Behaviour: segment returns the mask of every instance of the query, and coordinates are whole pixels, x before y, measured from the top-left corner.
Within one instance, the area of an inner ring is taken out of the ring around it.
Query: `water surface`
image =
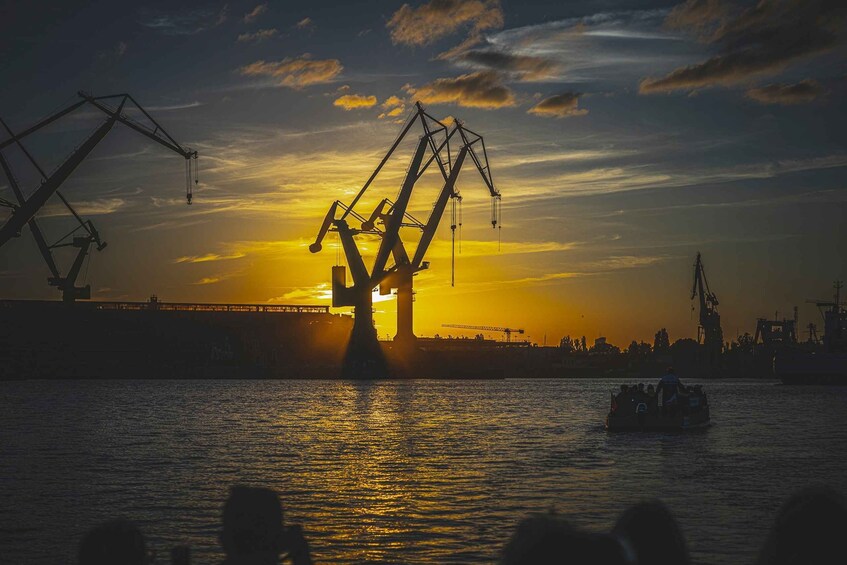
[[[728,381],[706,382],[715,426],[698,434],[606,434],[602,425],[614,380],[397,381],[379,382],[304,381],[115,381],[25,381],[0,383],[0,550],[6,563],[70,564],[83,531],[103,520],[120,515],[137,521],[162,556],[175,544],[191,544],[195,563],[218,563],[222,556],[216,541],[220,511],[230,484],[268,485],[281,493],[289,521],[303,523],[317,562],[444,563],[492,563],[519,518],[531,512],[555,509],[590,530],[607,530],[626,506],[644,498],[661,497],[679,517],[697,563],[746,563],[752,561],[781,502],[791,492],[809,483],[825,483],[847,492],[847,388],[787,387],[773,383]]]

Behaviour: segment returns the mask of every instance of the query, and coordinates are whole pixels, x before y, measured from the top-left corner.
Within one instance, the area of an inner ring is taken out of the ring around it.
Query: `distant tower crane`
[[[386,154],[348,207],[338,200],[332,204],[310,249],[313,254],[322,250],[322,241],[330,230],[338,233],[353,280],[353,286],[347,287],[345,266],[335,266],[332,270],[332,306],[354,306],[354,326],[348,350],[347,371],[354,374],[380,357],[372,315],[372,290],[378,287],[381,294],[389,294],[393,288],[397,293],[397,334],[394,339],[398,344],[409,346],[416,340],[413,331],[413,275],[429,267],[429,263],[423,260],[449,201],[455,206],[461,197],[455,185],[466,157],[470,156],[489,191],[492,201],[491,227],[498,227],[500,212],[500,194],[493,185],[483,138],[467,128],[457,119],[451,129],[424,111],[420,103],[415,103],[415,110]],[[393,200],[384,199],[367,218],[356,211],[355,207],[388,160],[417,121],[423,130],[397,198]],[[444,181],[427,221],[419,221],[407,211],[415,184],[434,161]],[[368,271],[354,238],[358,233],[379,237],[380,243],[372,269]],[[421,230],[421,236],[413,255],[409,256],[399,232],[403,227]],[[349,227],[348,216],[360,222],[361,229]],[[460,144],[457,152],[450,146],[451,139]],[[455,219],[451,225],[455,241]],[[389,255],[393,258],[393,265],[388,266]]]
[[[701,254],[698,251],[694,268],[694,279],[691,298],[699,297],[699,312],[698,343],[702,344],[706,352],[710,365],[715,365],[723,348],[723,336],[720,321],[720,317],[717,311],[718,300],[715,294],[710,290],[701,258]]]
[[[69,302],[90,298],[90,286],[77,287],[75,283],[92,243],[98,251],[107,247],[91,221],[83,221],[59,189],[62,184],[118,121],[123,124],[183,156],[186,161],[186,201],[191,205],[193,185],[198,184],[196,159],[197,152],[184,148],[169,135],[129,94],[124,94],[95,97],[80,91],[81,100],[55,113],[20,133],[16,134],[0,119],[0,123],[10,137],[0,143],[0,166],[6,176],[18,202],[0,201],[0,205],[11,208],[13,214],[0,229],[0,246],[20,235],[24,225],[28,224],[40,251],[51,272],[48,283],[62,291],[64,300]],[[39,165],[22,142],[24,138],[79,108],[88,103],[107,115],[107,119],[49,176]],[[48,244],[35,216],[53,194],[57,195],[78,223],[77,227],[54,244]],[[24,195],[8,161],[2,154],[2,150],[14,144],[19,148],[43,178],[41,184],[28,199]],[[66,276],[61,276],[52,253],[54,249],[70,246],[80,249]],[[153,127],[137,122],[122,112],[129,101],[150,121]],[[117,109],[109,106],[105,101],[119,98]]]
[[[443,327],[474,330],[483,331],[500,332],[505,334],[505,340],[507,343],[511,342],[511,333],[524,334],[524,329],[517,329],[505,327],[482,326],[473,325],[451,324],[442,324]]]

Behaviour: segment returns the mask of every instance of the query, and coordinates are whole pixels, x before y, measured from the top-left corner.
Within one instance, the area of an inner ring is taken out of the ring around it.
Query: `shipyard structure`
[[[186,202],[191,205],[194,186],[198,184],[197,152],[181,145],[128,94],[94,96],[80,91],[79,100],[17,133],[1,120],[7,139],[0,141],[0,166],[15,200],[0,199],[0,206],[11,210],[0,230],[0,246],[26,235],[32,236],[49,272],[47,283],[61,292],[62,301],[0,300],[0,379],[45,378],[468,378],[608,376],[652,380],[671,363],[686,377],[778,377],[787,383],[847,383],[847,316],[837,282],[834,300],[813,301],[821,311],[825,330],[819,339],[815,324],[809,324],[807,341],[799,341],[796,308],[794,319],[758,319],[755,337],[748,334],[724,343],[716,294],[711,290],[700,253],[695,258],[691,298],[699,307],[697,339],[681,338],[672,344],[664,328],[658,332],[653,344],[632,342],[624,351],[599,337],[590,348],[585,339],[565,338],[554,348],[510,338],[523,329],[447,323],[443,326],[475,333],[470,338],[417,337],[413,330],[414,276],[430,267],[426,253],[449,206],[454,272],[456,244],[461,245],[462,197],[456,185],[462,168],[476,168],[491,200],[491,227],[500,230],[500,193],[494,183],[483,138],[457,119],[448,125],[432,117],[418,102],[381,161],[350,203],[333,201],[309,250],[318,254],[328,233],[336,233],[344,251],[331,271],[332,307],[353,307],[353,316],[330,313],[330,307],[316,305],[167,303],[152,297],[146,302],[90,302],[91,288],[76,283],[89,252],[104,250],[107,244],[91,220],[84,220],[59,188],[118,123],[184,158]],[[47,174],[27,147],[28,136],[83,107],[104,114],[104,120],[59,166]],[[361,201],[388,161],[414,129],[419,133],[395,199],[382,198],[373,210],[363,210]],[[373,319],[373,295],[396,295],[397,333],[391,341],[378,341]],[[54,197],[65,207],[74,226],[60,238],[52,240],[38,222],[43,206]],[[429,215],[422,221],[409,212],[409,204],[422,176],[430,169],[437,188]],[[26,192],[5,152],[15,149],[42,178],[34,189]],[[75,250],[75,258],[64,268],[53,253],[61,247]],[[364,242],[377,242],[376,255],[366,259],[360,250]],[[482,332],[502,332],[504,340],[487,339]]]
[[[153,296],[148,302],[91,302],[70,304],[54,301],[0,300],[0,379],[27,378],[330,378],[340,376],[343,347],[353,327],[350,317],[330,314],[326,306],[162,303]]]

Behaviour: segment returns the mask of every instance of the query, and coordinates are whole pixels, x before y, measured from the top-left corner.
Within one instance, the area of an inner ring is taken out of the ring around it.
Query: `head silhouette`
[[[270,489],[244,486],[233,486],[223,509],[223,527],[219,537],[227,557],[261,555],[276,556],[284,550],[284,534],[282,505],[276,493]]]
[[[672,514],[664,504],[658,501],[646,501],[634,505],[624,512],[615,525],[614,534],[626,541],[635,552],[639,565],[686,565],[689,561],[688,552],[683,534]]]
[[[624,549],[616,540],[609,536],[584,532],[573,527],[561,517],[552,513],[529,516],[521,521],[501,553],[500,565],[560,565],[564,564],[585,565],[591,564],[616,565],[625,565],[629,563]]]
[[[847,502],[840,493],[831,488],[823,486],[816,486],[803,489],[790,497],[781,507],[766,540],[758,561],[759,565],[793,565],[810,564],[821,565],[838,564],[847,562],[847,552],[844,547],[844,540],[847,533]]]
[[[79,546],[78,559],[79,565],[146,565],[148,561],[144,537],[140,530],[132,523],[124,519],[117,519],[102,524],[94,528],[85,534]]]

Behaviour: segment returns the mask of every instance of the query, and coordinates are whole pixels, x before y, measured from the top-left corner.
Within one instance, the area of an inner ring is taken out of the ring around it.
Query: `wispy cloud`
[[[278,34],[278,30],[274,28],[268,29],[261,29],[254,32],[248,32],[238,35],[237,42],[242,43],[259,42],[270,39]]]
[[[270,298],[267,302],[276,303],[297,303],[302,302],[309,303],[330,301],[332,298],[332,292],[329,284],[325,283],[320,283],[310,287],[302,287],[296,288],[277,297]]]
[[[764,104],[770,104],[793,105],[811,102],[824,94],[825,90],[819,82],[812,80],[806,80],[791,84],[771,84],[760,87],[749,89],[746,93],[747,97]]]
[[[542,81],[560,75],[561,64],[547,57],[528,55],[493,49],[485,49],[483,50],[469,50],[458,55],[453,59],[457,64],[475,68],[488,69],[510,74],[514,79],[526,82]]]
[[[219,26],[226,21],[228,14],[228,6],[224,5],[220,10],[198,9],[184,10],[172,13],[159,13],[149,14],[142,19],[141,24],[146,27],[164,35],[193,35]]]
[[[99,199],[74,202],[73,205],[78,214],[82,216],[90,216],[107,215],[115,213],[125,208],[129,202],[123,198],[101,198]],[[65,206],[60,203],[55,204],[51,203],[40,210],[38,216],[41,217],[53,217],[71,215]]]
[[[473,240],[462,240],[460,247],[460,255],[465,258],[474,257],[504,255],[519,255],[570,251],[581,246],[582,242],[555,242],[551,241],[531,242],[505,242]],[[432,258],[449,258],[452,254],[451,242],[443,240],[434,240],[426,256]]]
[[[268,61],[260,60],[240,68],[238,72],[245,76],[261,76],[272,77],[278,85],[291,88],[300,88],[311,85],[330,83],[342,72],[343,67],[338,59],[314,60],[307,53],[297,58],[286,58],[281,61]]]
[[[173,263],[179,264],[180,263],[201,263],[208,262],[229,260],[242,258],[247,256],[247,253],[237,251],[230,254],[208,253],[203,255],[185,256],[180,257],[173,260]]]
[[[265,13],[267,12],[268,4],[269,3],[265,2],[256,6],[250,11],[245,14],[241,20],[245,23],[252,23],[254,22]]]
[[[690,58],[692,52],[701,53],[702,47],[687,41],[680,41],[680,34],[662,26],[668,10],[641,10],[637,11],[598,13],[592,15],[518,27],[487,34],[483,46],[455,57],[454,62],[460,65],[483,65],[508,71],[523,72],[523,80],[552,83],[598,83],[625,86],[636,83],[647,73],[662,69],[670,69]],[[481,56],[474,53],[489,53]]]
[[[145,107],[146,110],[152,112],[161,112],[181,110],[203,106],[203,103],[195,100],[195,101],[177,104],[168,105],[150,106]]]
[[[231,272],[217,273],[202,277],[191,284],[198,286],[215,284],[238,277],[244,276],[244,271],[240,270]]]
[[[222,243],[217,251],[196,255],[184,256],[176,258],[172,262],[176,264],[183,263],[189,264],[226,261],[244,258],[250,256],[283,256],[293,254],[300,254],[305,257],[308,252],[308,247],[311,242],[301,239],[291,240],[241,241]]]

